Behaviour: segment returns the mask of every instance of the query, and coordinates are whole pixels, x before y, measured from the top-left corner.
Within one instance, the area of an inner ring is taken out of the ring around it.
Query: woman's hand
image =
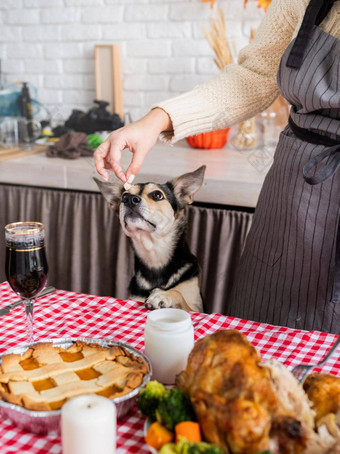
[[[159,108],[155,108],[141,119],[137,121],[112,132],[108,137],[96,150],[94,154],[94,159],[97,172],[106,180],[108,179],[108,174],[107,170],[112,170],[115,174],[123,183],[127,182],[131,183],[135,175],[139,172],[145,157],[149,151],[156,142],[159,135],[162,131],[167,131],[172,129],[172,124],[169,115],[163,110]],[[127,148],[132,152],[132,160],[125,173],[120,165],[122,151]]]

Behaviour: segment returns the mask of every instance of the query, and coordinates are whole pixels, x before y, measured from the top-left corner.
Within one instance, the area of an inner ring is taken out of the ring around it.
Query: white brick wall
[[[213,54],[204,37],[202,27],[209,26],[209,20],[215,13],[208,4],[197,0],[0,0],[0,56],[2,60],[3,82],[8,83],[19,80],[30,81],[38,90],[38,98],[52,113],[57,120],[68,118],[73,108],[89,110],[95,97],[93,50],[94,44],[121,43],[125,111],[131,113],[133,120],[145,113],[151,104],[190,89],[218,72],[213,60]],[[228,35],[239,49],[248,42],[244,29],[250,26],[257,26],[264,13],[256,8],[255,0],[249,2],[247,9],[243,9],[243,0],[216,0],[216,5],[225,7]]]

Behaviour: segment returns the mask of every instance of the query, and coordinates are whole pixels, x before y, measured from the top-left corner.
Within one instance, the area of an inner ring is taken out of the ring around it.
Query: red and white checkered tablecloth
[[[102,297],[59,290],[57,292],[37,300],[34,309],[34,329],[36,341],[48,338],[77,337],[109,338],[127,343],[142,351],[144,350],[144,326],[148,311],[139,303],[130,300],[124,301],[110,297]],[[305,362],[317,362],[322,359],[336,339],[335,335],[315,331],[311,332],[301,331],[223,316],[219,314],[209,314],[191,313],[196,340],[218,330],[230,328],[237,329],[244,333],[252,344],[259,350],[264,361],[274,357],[289,367]],[[13,426],[9,420],[0,419],[0,454],[12,453],[55,454],[62,452],[60,438],[53,436],[40,436],[22,431]],[[150,453],[143,437],[143,420],[139,415],[137,406],[118,424],[117,454],[136,453]],[[7,315],[0,317],[0,354],[4,353],[7,349],[26,342],[26,337],[23,306],[18,306]],[[0,285],[0,308],[18,299],[6,282]],[[340,359],[338,354],[321,369],[340,376]]]

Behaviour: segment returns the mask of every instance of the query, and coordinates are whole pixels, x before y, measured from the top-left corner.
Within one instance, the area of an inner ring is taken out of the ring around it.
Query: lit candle
[[[63,406],[61,412],[61,429],[63,454],[111,454],[115,453],[116,443],[116,411],[114,403],[110,400],[104,397],[96,395],[81,395],[66,402]]]

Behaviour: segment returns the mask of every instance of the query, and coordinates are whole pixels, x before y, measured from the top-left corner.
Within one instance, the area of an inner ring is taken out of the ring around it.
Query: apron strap
[[[326,180],[334,175],[340,166],[340,144],[331,147],[326,149],[307,162],[303,168],[303,176],[306,182],[312,185],[320,184]],[[322,169],[313,176],[308,176],[309,173],[314,167],[315,169],[322,160],[329,158],[329,160]]]
[[[311,185],[319,184],[333,176],[340,166],[340,145],[339,141],[330,137],[319,134],[300,127],[295,124],[291,116],[288,118],[288,123],[292,131],[296,136],[297,138],[315,145],[322,145],[326,147],[322,152],[315,156],[306,163],[303,168],[303,176],[306,182]],[[323,168],[313,176],[307,176],[313,168],[314,170],[323,160],[327,160],[327,161]],[[292,109],[294,109],[293,105]]]
[[[331,302],[335,303],[339,303],[340,297],[340,223],[338,223],[337,232],[336,244],[335,253],[335,260],[334,277],[333,288],[332,293]]]
[[[307,7],[300,29],[292,47],[286,65],[291,68],[298,69],[301,67],[303,61],[304,53],[307,44],[312,34],[314,25],[319,25],[327,15],[336,0],[311,0]]]

